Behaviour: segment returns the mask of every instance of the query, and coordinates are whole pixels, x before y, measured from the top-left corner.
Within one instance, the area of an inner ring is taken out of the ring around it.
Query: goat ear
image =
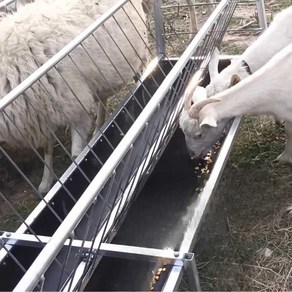
[[[209,70],[210,78],[210,82],[219,74],[218,69],[219,60],[220,52],[218,48],[216,47],[211,57],[208,68]]]
[[[241,81],[241,77],[240,79],[239,75],[235,74],[233,74],[231,78],[229,87],[231,87],[235,85]]]
[[[211,127],[217,127],[217,124],[216,120],[212,117],[207,117],[203,118],[203,119],[199,126],[200,126],[200,129],[203,125],[207,125]]]

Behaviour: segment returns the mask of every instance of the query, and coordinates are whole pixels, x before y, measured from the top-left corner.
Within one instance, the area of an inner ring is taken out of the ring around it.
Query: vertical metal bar
[[[161,7],[162,6],[162,2],[163,1],[159,0],[154,1],[154,12],[155,28],[156,40],[156,44],[157,54],[159,58],[165,56],[165,44],[163,34],[164,34],[163,19],[163,15]]]
[[[183,266],[173,266],[172,271],[171,269],[172,276],[171,278],[169,277],[166,282],[164,286],[161,291],[165,292],[172,291],[177,291],[178,289],[179,284],[182,278],[183,272]]]
[[[199,278],[198,269],[197,269],[195,257],[194,257],[192,261],[186,262],[184,268],[185,268],[185,272],[187,279],[188,287],[190,291],[201,291],[200,281]]]
[[[258,15],[260,27],[262,30],[266,30],[267,28],[267,23],[265,11],[265,7],[264,0],[256,0],[256,3]]]

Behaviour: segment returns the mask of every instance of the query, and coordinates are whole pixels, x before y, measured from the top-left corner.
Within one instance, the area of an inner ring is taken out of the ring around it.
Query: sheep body
[[[72,140],[72,146],[71,153],[73,157],[79,154],[86,144],[88,134],[91,127],[91,118],[89,112],[95,108],[94,94],[100,99],[99,106],[103,107],[108,96],[113,94],[112,88],[116,90],[139,71],[148,56],[144,45],[147,45],[146,28],[144,24],[145,18],[141,2],[133,1],[134,9],[131,3],[123,5],[127,15],[121,10],[114,15],[116,20],[122,27],[122,31],[113,18],[108,19],[94,34],[83,42],[83,48],[79,46],[70,53],[71,57],[81,70],[79,72],[69,58],[64,59],[56,67],[76,95],[81,98],[79,102],[56,70],[51,70],[38,82],[33,85],[0,113],[0,141],[4,142],[11,147],[26,147],[29,143],[36,148],[41,147],[45,149],[45,159],[49,167],[45,167],[44,174],[39,190],[42,194],[48,191],[53,181],[53,176],[49,170],[52,166],[52,146],[53,140],[52,133],[61,127],[71,126]],[[0,98],[2,98],[54,55],[102,14],[115,4],[115,0],[102,0],[97,2],[90,0],[69,0],[55,1],[39,0],[25,6],[13,15],[7,15],[0,23]]]
[[[206,100],[196,105],[198,111],[198,118],[201,125],[208,125],[212,127],[216,127],[217,121],[224,119],[247,114],[265,114],[272,115],[287,122],[285,126],[287,137],[287,143],[284,152],[277,159],[283,162],[292,163],[292,97],[291,99],[292,83],[291,67],[292,65],[292,43],[283,49],[278,53],[266,64],[252,75],[237,84],[233,87],[221,92]]]
[[[292,24],[292,6],[275,15],[274,21],[273,21],[268,28],[252,45],[247,48],[240,58],[232,60],[230,65],[220,72],[220,74],[218,73],[219,51],[215,51],[211,58],[209,65],[210,83],[206,88],[206,99],[213,95],[226,89],[233,85],[231,81],[234,74],[238,75],[241,81],[250,75],[249,71],[254,72],[260,68],[271,59],[271,57],[277,53],[287,45],[292,43],[292,31],[289,29]],[[199,156],[203,154],[221,137],[228,120],[221,120],[218,124],[216,128],[211,128],[207,126],[200,127],[197,118],[193,119],[185,113],[181,115],[180,121],[180,125],[185,135],[187,146],[192,156]],[[196,90],[194,90],[189,93],[190,96],[185,98],[192,98],[193,103],[197,103],[198,99]],[[189,112],[191,106],[183,108],[183,111]],[[192,127],[187,125],[188,123],[192,124]],[[246,67],[246,63],[249,67],[249,69]]]

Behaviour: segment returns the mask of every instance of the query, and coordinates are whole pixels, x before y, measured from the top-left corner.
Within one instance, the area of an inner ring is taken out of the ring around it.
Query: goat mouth
[[[192,160],[197,159],[202,159],[206,156],[209,151],[209,150],[204,151],[199,154],[198,154],[194,152],[189,150],[189,153],[190,157]]]
[[[191,160],[201,160],[205,158],[209,152],[213,150],[208,149],[204,151],[203,151],[199,154],[197,154],[191,151],[189,151],[189,153]]]
[[[204,159],[209,152],[210,154],[210,149],[209,148],[205,150],[201,152],[202,153],[198,156],[196,157],[203,159]]]

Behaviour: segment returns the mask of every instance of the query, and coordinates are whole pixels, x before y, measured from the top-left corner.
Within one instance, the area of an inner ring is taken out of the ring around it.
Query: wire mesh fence
[[[108,26],[98,29],[97,34],[86,37],[82,42],[78,39],[71,47],[65,50],[72,52],[55,55],[66,41],[62,41],[54,47],[44,44],[43,53],[33,47],[28,49],[32,56],[24,61],[31,66],[21,64],[13,64],[16,75],[20,80],[13,80],[8,75],[3,95],[7,94],[22,81],[54,55],[54,60],[46,67],[51,69],[41,76],[31,78],[29,82],[36,82],[31,86],[27,86],[26,91],[21,88],[1,100],[1,106],[4,126],[1,140],[7,143],[1,144],[2,170],[1,169],[3,203],[12,192],[17,196],[34,197],[42,201],[42,195],[48,192],[54,180],[62,184],[60,177],[73,161],[74,159],[84,147],[87,142],[87,136],[102,124],[105,115],[109,116],[122,98],[132,93],[136,85],[131,81],[133,75],[139,80],[139,67],[146,67],[146,58],[151,59],[156,56],[155,37],[153,32],[146,29],[145,20],[142,16],[136,17],[136,24],[130,20],[131,16],[125,13],[123,18],[129,21],[128,27],[122,28],[119,24],[121,20],[112,18],[107,21]],[[143,100],[137,102],[136,107],[143,108],[161,81],[152,80],[156,83],[151,92],[143,91]],[[17,208],[24,209],[31,207],[29,203],[25,202],[19,206],[14,206],[14,214]],[[123,109],[130,120],[134,121],[138,114],[131,116],[130,109]],[[115,123],[121,137],[125,134],[125,130]],[[20,223],[11,220],[11,231]],[[57,153],[53,168],[52,151]],[[42,153],[38,151],[45,147],[45,160]],[[42,162],[45,165],[42,178]],[[110,96],[107,106],[105,105],[107,97]],[[116,143],[109,147],[114,150]],[[18,116],[13,113],[20,111]],[[8,227],[1,226],[1,230]],[[148,39],[144,38],[147,32]],[[166,43],[171,45],[171,40]],[[86,178],[89,183],[91,178]],[[97,60],[96,56],[103,60]]]
[[[75,0],[68,3],[58,1],[36,2],[23,10],[2,20],[0,27],[5,43],[1,48],[14,58],[6,58],[3,52],[2,61],[11,73],[3,73],[2,97],[0,101],[1,123],[0,137],[1,143],[1,211],[14,214],[13,225],[1,220],[1,231],[0,272],[7,281],[0,284],[2,290],[25,290],[34,288],[48,290],[81,290],[101,258],[100,252],[104,243],[109,242],[114,234],[114,228],[154,167],[177,125],[177,119],[182,105],[181,96],[192,74],[199,70],[203,73],[211,53],[220,43],[238,1],[222,1],[187,48],[188,41],[181,39],[175,29],[169,36],[164,34],[160,0],[154,3],[154,21],[151,20],[149,4],[142,6],[142,2],[121,0],[98,5],[89,1],[79,6],[82,1]],[[172,52],[176,50],[174,35],[184,47],[184,52],[180,59],[172,59]],[[13,31],[8,25],[11,21],[29,24]],[[18,36],[27,46],[19,50],[13,44]],[[19,204],[19,198],[32,197],[32,204]],[[26,220],[25,216],[37,202],[37,206]],[[36,26],[41,16],[43,31]],[[146,71],[141,75],[139,70],[146,66]],[[147,14],[150,19],[150,32],[147,20]],[[35,6],[39,9],[40,15],[36,14]],[[14,287],[23,276],[19,286]],[[153,60],[147,67],[149,59]]]

